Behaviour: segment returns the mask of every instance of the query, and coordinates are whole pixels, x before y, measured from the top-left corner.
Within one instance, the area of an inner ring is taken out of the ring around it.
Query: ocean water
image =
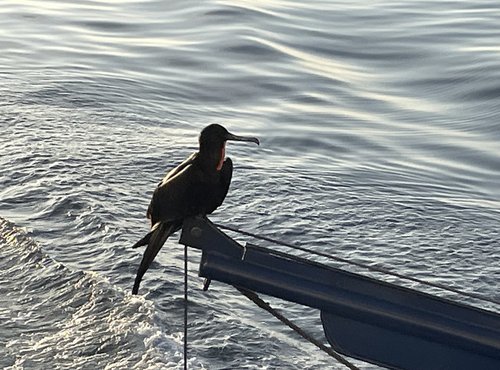
[[[206,1],[100,0],[57,1],[3,0],[0,6],[0,351],[0,367],[10,369],[182,369],[183,250],[174,236],[167,242],[143,280],[140,297],[129,294],[143,252],[129,248],[149,229],[145,214],[153,189],[167,171],[196,150],[198,132],[209,123],[220,123],[235,133],[259,136],[262,146],[229,143],[226,153],[236,163],[230,192],[211,220],[264,235],[500,300],[500,4],[496,1],[266,1],[210,0]],[[191,251],[190,260],[189,367],[195,369],[339,369],[343,367],[241,297],[235,289],[215,282],[206,293],[197,274],[198,253]],[[324,338],[317,311],[269,297],[265,298],[319,339]],[[431,293],[499,312],[499,307],[431,289]],[[356,361],[363,370],[377,367]],[[396,281],[426,291],[430,289]]]

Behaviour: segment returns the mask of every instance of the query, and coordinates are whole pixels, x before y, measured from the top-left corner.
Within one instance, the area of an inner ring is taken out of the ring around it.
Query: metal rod
[[[187,247],[185,244],[184,253],[184,370],[187,370],[187,355],[188,343],[187,339],[188,327],[188,256]]]

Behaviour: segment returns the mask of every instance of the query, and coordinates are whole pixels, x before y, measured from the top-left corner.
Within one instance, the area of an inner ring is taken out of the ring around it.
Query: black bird
[[[259,145],[259,139],[252,137],[237,136],[228,132],[222,125],[212,124],[203,129],[199,137],[199,151],[194,153],[178,166],[169,172],[156,188],[147,211],[147,216],[151,221],[151,231],[134,245],[133,248],[147,245],[137,273],[132,293],[137,294],[142,277],[169,236],[181,228],[183,220],[188,217],[210,214],[221,205],[228,191],[232,176],[233,166],[230,158],[225,158],[225,145],[228,140],[253,142]]]

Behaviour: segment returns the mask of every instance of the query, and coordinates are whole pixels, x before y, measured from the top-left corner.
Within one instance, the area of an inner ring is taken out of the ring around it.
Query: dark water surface
[[[211,219],[357,261],[388,267],[403,273],[500,300],[500,6],[498,1],[311,1],[306,3],[291,1],[23,1],[5,0],[0,7],[0,217],[0,247],[0,368],[55,368],[158,369],[182,367],[182,249],[173,238],[168,241],[145,278],[139,298],[129,295],[142,252],[129,247],[148,230],[144,214],[154,187],[166,171],[196,149],[198,133],[206,124],[218,122],[237,134],[252,134],[261,138],[261,146],[228,144],[227,154],[236,162],[232,186],[225,203]],[[216,283],[204,294],[197,273],[198,254],[191,252],[190,367],[198,369],[339,369],[344,368],[252,305],[231,288]],[[322,338],[318,311],[267,298],[315,335]],[[465,302],[498,311],[498,307],[480,302]],[[447,292],[437,294],[462,301]]]

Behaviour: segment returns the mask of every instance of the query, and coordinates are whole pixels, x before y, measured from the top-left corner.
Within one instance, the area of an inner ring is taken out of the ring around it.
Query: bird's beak
[[[235,135],[230,133],[229,132],[226,136],[226,140],[228,141],[230,140],[235,141],[252,142],[258,144],[256,145],[260,145],[260,143],[258,139],[254,137],[240,136]]]

